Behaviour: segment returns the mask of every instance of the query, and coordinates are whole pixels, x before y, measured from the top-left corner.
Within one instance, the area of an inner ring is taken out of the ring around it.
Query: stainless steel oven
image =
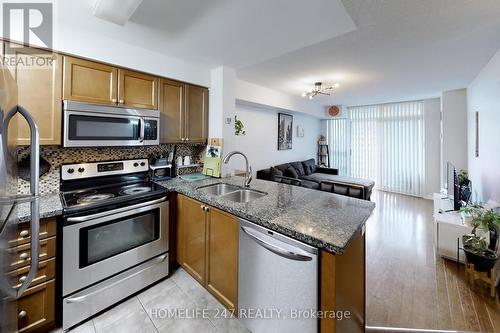
[[[62,288],[63,300],[63,330],[68,328],[104,309],[131,294],[168,275],[168,205],[167,196],[153,199],[109,210],[101,210],[65,217],[63,223],[63,284]]]
[[[63,147],[91,147],[114,146],[134,146],[155,145],[159,145],[160,121],[160,112],[157,110],[135,109],[120,107],[90,104],[68,101],[63,101]]]

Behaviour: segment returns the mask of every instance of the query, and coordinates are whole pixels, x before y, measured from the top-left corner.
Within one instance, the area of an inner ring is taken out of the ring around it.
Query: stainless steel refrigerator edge
[[[31,283],[36,274],[38,265],[39,238],[39,135],[37,125],[27,110],[17,104],[17,87],[15,81],[9,71],[0,64],[0,204],[0,266],[2,270],[0,274],[0,333],[4,333],[17,331],[17,305],[16,300],[21,296]],[[8,250],[9,240],[15,239],[18,221],[17,205],[22,202],[29,202],[31,209],[31,220],[30,225],[32,234],[30,243],[31,259],[29,272],[25,280],[17,290],[11,287],[11,283],[5,274],[9,268],[9,264],[12,260]],[[17,147],[15,142],[9,142],[9,132],[17,134],[17,119],[27,121],[30,129],[31,144],[30,195],[22,196],[17,196]],[[21,117],[13,118],[18,113]]]

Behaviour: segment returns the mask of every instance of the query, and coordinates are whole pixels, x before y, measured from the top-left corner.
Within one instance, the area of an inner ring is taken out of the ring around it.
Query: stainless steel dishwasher
[[[310,317],[318,308],[318,250],[312,247],[270,230],[244,220],[240,218],[239,243],[239,267],[238,300],[239,318],[246,327],[253,333],[269,332],[278,333],[300,332],[301,333],[318,332],[318,320]]]

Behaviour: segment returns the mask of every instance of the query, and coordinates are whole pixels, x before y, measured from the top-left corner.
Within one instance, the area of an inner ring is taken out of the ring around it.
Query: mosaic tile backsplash
[[[177,145],[169,144],[163,144],[158,146],[132,147],[78,148],[63,148],[59,146],[41,146],[41,156],[51,164],[50,169],[47,173],[40,177],[40,192],[43,194],[59,192],[60,182],[60,166],[63,164],[117,160],[141,158],[148,158],[150,162],[160,155],[166,155],[171,152],[176,148],[176,156],[191,156],[192,163],[195,164],[202,162],[205,145],[193,144],[181,144]],[[18,187],[18,194],[29,194],[29,182],[19,178]],[[176,170],[178,174],[201,172],[201,167],[191,167]],[[18,161],[29,155],[29,147],[18,147]]]

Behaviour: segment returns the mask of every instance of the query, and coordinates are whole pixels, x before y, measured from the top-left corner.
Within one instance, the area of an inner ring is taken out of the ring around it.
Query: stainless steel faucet
[[[244,183],[244,187],[249,187],[252,180],[252,169],[250,165],[249,164],[248,159],[245,154],[239,151],[232,151],[225,156],[223,160],[224,164],[227,164],[232,156],[238,154],[244,157],[246,164],[245,178]]]

